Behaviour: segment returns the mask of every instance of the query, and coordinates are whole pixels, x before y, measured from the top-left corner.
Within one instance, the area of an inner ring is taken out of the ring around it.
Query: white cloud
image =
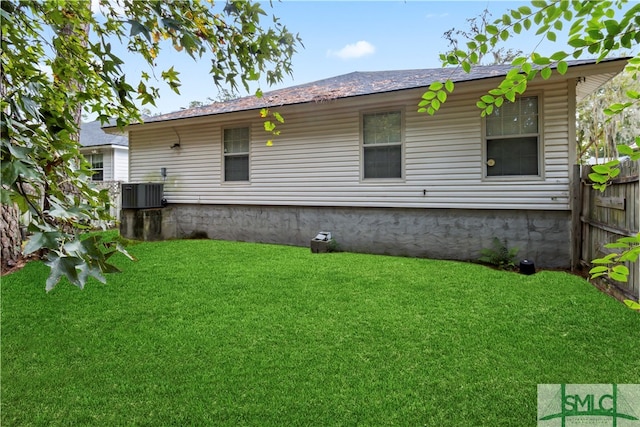
[[[428,19],[435,19],[433,18],[439,19],[449,17],[449,13],[442,13],[440,14],[427,14],[425,17]]]
[[[370,43],[366,41],[359,41],[354,44],[349,44],[337,51],[331,50],[327,51],[327,56],[332,57],[337,57],[345,60],[358,58],[370,55],[375,53],[376,48]]]
[[[108,0],[109,6],[116,14],[120,16],[124,16],[124,8],[120,1],[114,0]],[[105,16],[106,9],[101,4],[101,0],[91,0],[91,8],[92,12]]]

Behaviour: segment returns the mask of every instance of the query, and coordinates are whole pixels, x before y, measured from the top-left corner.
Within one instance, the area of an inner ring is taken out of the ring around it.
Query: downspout
[[[112,145],[109,146],[110,170],[110,181],[116,181],[115,176],[115,147]]]

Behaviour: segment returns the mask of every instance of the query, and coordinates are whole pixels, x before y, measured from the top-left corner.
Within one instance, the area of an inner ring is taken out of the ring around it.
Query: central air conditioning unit
[[[163,207],[163,183],[126,183],[122,185],[122,209],[137,209],[156,208]]]

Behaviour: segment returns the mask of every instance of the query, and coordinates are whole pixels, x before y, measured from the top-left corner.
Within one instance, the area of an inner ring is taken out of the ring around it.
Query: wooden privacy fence
[[[582,266],[590,268],[592,259],[599,258],[616,250],[603,247],[608,243],[612,243],[621,237],[634,236],[639,232],[640,224],[639,162],[626,161],[621,164],[621,173],[607,188],[603,193],[592,188],[588,175],[591,171],[591,166],[582,166],[581,170],[576,170],[581,178],[577,204],[580,208],[579,221],[574,217],[574,230],[578,235],[578,245],[579,261]],[[626,264],[630,271],[628,283],[606,283],[615,285],[614,293],[623,298],[632,298],[637,301],[640,297],[640,262]]]

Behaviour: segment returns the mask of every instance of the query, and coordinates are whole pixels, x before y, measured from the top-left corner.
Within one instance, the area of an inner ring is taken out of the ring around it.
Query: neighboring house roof
[[[187,109],[151,117],[145,118],[145,123],[149,123],[191,118],[204,116],[282,106],[313,102],[320,102],[344,98],[426,87],[437,81],[443,82],[449,79],[457,83],[481,80],[504,76],[514,67],[508,64],[503,65],[475,66],[469,74],[458,68],[446,68],[361,72],[353,72],[348,74],[277,90],[264,93],[262,97],[250,96],[224,102],[218,102],[205,106]],[[570,67],[582,65],[592,65],[598,62],[594,59],[567,61]],[[600,62],[625,60],[629,58],[606,59]]]
[[[99,121],[93,121],[95,122],[82,123],[80,131],[80,143],[82,147],[108,146],[111,145],[128,147],[128,138],[126,135],[118,134],[112,134],[104,132]]]

